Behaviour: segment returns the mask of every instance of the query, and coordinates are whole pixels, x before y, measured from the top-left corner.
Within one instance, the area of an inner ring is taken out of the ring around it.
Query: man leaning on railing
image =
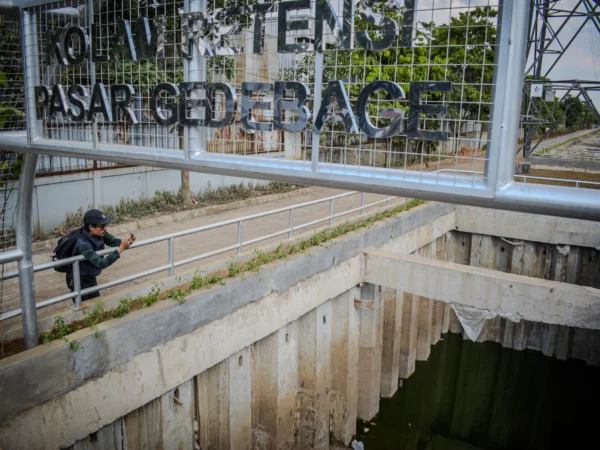
[[[80,229],[75,231],[76,238],[73,249],[72,256],[81,255],[87,259],[80,263],[80,270],[81,290],[98,285],[96,277],[106,268],[113,264],[119,258],[121,253],[129,248],[136,239],[132,232],[129,237],[125,239],[118,239],[107,232],[107,226],[112,220],[104,215],[100,210],[92,209],[87,212],[84,217],[84,226]],[[69,270],[66,277],[67,285],[72,292],[74,291],[73,271]],[[118,247],[115,251],[103,256],[99,256],[97,252],[104,249],[106,244],[111,247]],[[100,296],[99,290],[98,291],[82,296],[82,300],[89,300]]]

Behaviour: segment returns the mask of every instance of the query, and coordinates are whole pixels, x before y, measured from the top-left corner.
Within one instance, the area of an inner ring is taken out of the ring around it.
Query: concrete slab
[[[533,278],[447,262],[425,259],[407,255],[399,255],[374,250],[365,255],[365,280],[369,282],[438,300],[506,314],[511,314],[529,321],[586,328],[595,330],[600,329],[600,290],[592,288]]]
[[[512,239],[555,244],[567,244],[593,248],[600,245],[600,228],[596,222],[530,214],[504,211],[482,208],[459,206],[456,213],[456,231],[475,233]]]

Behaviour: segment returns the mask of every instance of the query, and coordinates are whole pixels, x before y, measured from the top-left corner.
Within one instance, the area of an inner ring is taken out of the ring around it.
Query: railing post
[[[291,239],[293,235],[293,231],[294,213],[294,209],[290,209],[289,220],[289,233],[288,237]]]
[[[365,211],[365,194],[363,191],[361,194],[361,215],[364,215]]]
[[[32,230],[33,226],[32,219],[32,205],[37,159],[37,153],[27,152],[24,156],[24,164],[19,178],[18,193],[19,200],[17,210],[17,219],[16,223],[17,233],[17,249],[22,252],[23,257],[18,264],[19,282],[24,340],[25,348],[31,348],[38,345],[38,340],[36,306],[32,254]]]
[[[388,207],[390,206],[391,196],[388,195],[387,198],[386,206]]]
[[[82,307],[81,287],[80,270],[80,261],[75,261],[72,266],[72,271],[74,291],[77,294],[75,298],[75,303],[76,309],[81,309]]]
[[[174,241],[174,237],[171,237],[168,242],[168,255],[170,268],[169,271],[169,275],[172,276],[174,275],[175,267],[175,252]]]
[[[334,199],[331,199],[330,204],[330,213],[329,226],[331,227],[333,226],[334,206]]]
[[[242,237],[242,233],[243,229],[242,224],[244,222],[240,221],[238,223],[238,246],[237,253],[238,255],[241,254],[242,248],[242,241],[243,243]]]

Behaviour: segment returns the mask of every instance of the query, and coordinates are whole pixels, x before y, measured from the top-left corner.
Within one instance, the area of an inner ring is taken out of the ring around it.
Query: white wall
[[[46,234],[52,231],[63,222],[67,214],[75,212],[80,208],[104,205],[117,205],[121,199],[138,199],[143,196],[152,198],[156,191],[168,191],[177,192],[180,188],[181,176],[179,171],[146,167],[127,167],[73,174],[36,178],[33,202],[34,226]],[[247,184],[266,184],[266,181],[190,172],[190,183],[192,192],[196,192],[210,184],[213,189],[243,182]],[[14,212],[18,200],[18,191],[15,186],[7,211]],[[8,218],[9,224],[14,218],[12,213]]]

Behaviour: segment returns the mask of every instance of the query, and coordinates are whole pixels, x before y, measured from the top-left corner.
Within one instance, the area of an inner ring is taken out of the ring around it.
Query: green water
[[[448,334],[434,347],[428,362],[418,362],[414,373],[406,380],[392,399],[381,399],[379,414],[369,423],[359,422],[357,439],[364,442],[365,450],[461,450],[494,449],[600,449],[600,369],[575,360],[558,361],[534,351],[514,351],[493,343],[474,343],[462,340],[461,336]]]

